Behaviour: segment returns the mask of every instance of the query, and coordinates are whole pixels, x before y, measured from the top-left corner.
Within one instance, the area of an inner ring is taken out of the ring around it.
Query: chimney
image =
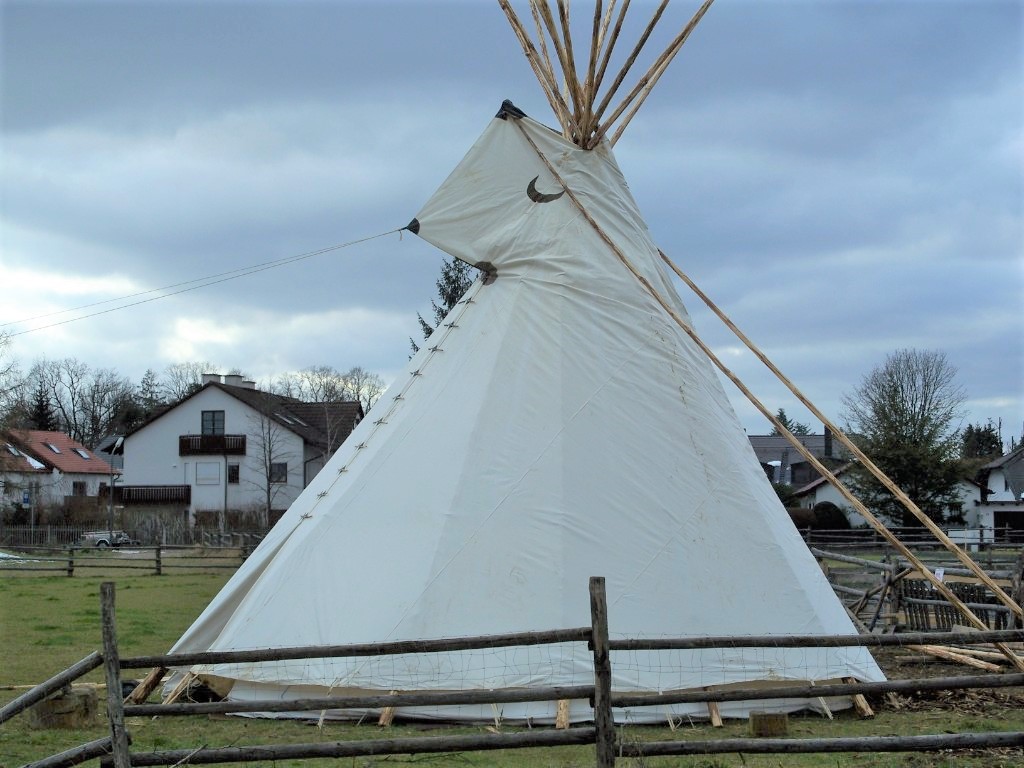
[[[824,458],[833,458],[833,435],[828,426],[824,426]]]
[[[221,378],[220,374],[212,373],[203,373],[201,377],[201,383],[205,385],[212,382],[215,383],[221,383]]]
[[[245,380],[239,385],[245,388],[255,390],[257,389],[255,381],[249,380]]]
[[[244,386],[243,382],[244,378],[242,375],[233,374],[229,374],[224,376],[224,384],[227,385],[237,387],[242,387]]]

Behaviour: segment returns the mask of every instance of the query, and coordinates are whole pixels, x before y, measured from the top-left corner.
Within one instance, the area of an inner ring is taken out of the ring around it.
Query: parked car
[[[83,533],[81,540],[81,546],[93,546],[98,548],[117,547],[128,545],[135,545],[139,543],[132,539],[125,531],[119,530],[110,531],[104,530],[102,531],[90,531]]]

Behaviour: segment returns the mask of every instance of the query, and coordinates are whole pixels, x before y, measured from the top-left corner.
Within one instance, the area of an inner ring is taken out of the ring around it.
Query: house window
[[[57,454],[61,454],[61,450],[55,444],[48,442],[44,442],[44,445],[54,453]]]
[[[220,470],[221,464],[218,462],[196,462],[196,485],[220,485]]]
[[[218,411],[202,411],[202,429],[201,434],[206,435],[225,435],[225,413],[222,409]]]
[[[287,463],[283,462],[279,463],[275,462],[270,464],[269,478],[269,482],[274,483],[287,483],[288,479],[288,472]]]
[[[89,460],[92,459],[86,450],[78,448],[73,449],[77,455],[84,459]]]
[[[227,468],[227,476],[229,484],[239,484],[239,464],[229,464]]]
[[[86,483],[83,481],[72,481],[72,496],[86,496]]]

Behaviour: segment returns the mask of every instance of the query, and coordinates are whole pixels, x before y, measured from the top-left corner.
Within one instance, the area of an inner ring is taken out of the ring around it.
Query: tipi
[[[775,496],[707,358],[652,295],[651,288],[681,318],[687,317],[606,141],[572,126],[567,137],[531,119],[506,102],[467,155],[409,225],[420,237],[484,272],[381,400],[179,642],[173,652],[373,642],[588,626],[587,579],[596,574],[606,578],[612,636],[855,634],[851,621]],[[191,669],[233,699],[281,699],[401,690],[442,690],[587,683],[593,671],[587,647],[567,644],[542,655],[517,649],[426,656],[203,666]],[[658,691],[754,681],[883,679],[867,650],[753,648],[724,651],[660,651],[613,658],[614,690]],[[556,702],[504,706],[504,718],[553,722]],[[404,711],[407,716],[493,719],[491,707]],[[663,709],[617,713],[620,718],[664,721]],[[746,716],[750,705],[722,705],[722,715]],[[673,713],[706,716],[703,706],[677,705]],[[812,701],[774,702],[781,711],[812,705]],[[593,712],[581,701],[572,719],[589,719]]]

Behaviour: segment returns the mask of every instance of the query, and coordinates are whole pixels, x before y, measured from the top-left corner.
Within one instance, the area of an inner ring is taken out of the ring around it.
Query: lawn
[[[0,704],[7,703],[27,687],[48,678],[101,646],[99,620],[99,586],[105,576],[0,576]],[[837,713],[833,722],[816,715],[790,716],[790,738],[1009,730],[1024,731],[1024,708],[1017,692],[936,694],[926,698],[873,700],[877,717],[863,721],[850,712]],[[135,750],[277,743],[296,743],[378,738],[397,738],[445,733],[476,734],[487,732],[488,725],[442,729],[402,723],[383,730],[372,723],[328,723],[322,727],[301,722],[218,717],[167,718],[134,718],[127,722]],[[112,574],[117,586],[117,627],[122,657],[165,652],[228,579],[228,572],[178,575]],[[907,766],[1015,766],[1024,763],[1021,750],[957,754],[887,754],[759,756],[731,755],[618,761],[623,766],[657,765],[714,768],[729,766],[835,766],[839,768]],[[349,758],[340,764],[354,767],[422,762],[440,766],[492,766],[499,768],[593,765],[593,747],[564,747],[437,755]],[[23,713],[0,728],[0,768],[12,768],[109,733],[104,720],[82,730],[31,730]],[[747,734],[746,722],[727,721],[726,728],[714,729],[703,723],[687,724],[672,731],[667,727],[627,727],[620,732],[621,741],[741,737]],[[294,765],[315,768],[338,765],[338,760],[274,761],[275,768]],[[969,674],[968,669],[945,667],[940,674]],[[102,682],[102,674],[95,670],[85,681]],[[503,733],[520,730],[506,725],[499,726]]]

